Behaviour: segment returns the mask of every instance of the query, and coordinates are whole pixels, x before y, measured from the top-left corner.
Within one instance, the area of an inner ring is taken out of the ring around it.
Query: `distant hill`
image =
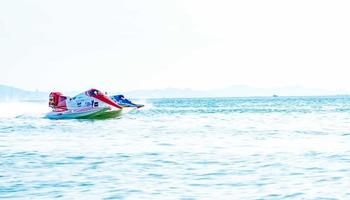
[[[238,97],[261,96],[265,96],[269,97],[276,96],[313,96],[336,95],[346,95],[350,94],[345,91],[336,90],[332,91],[316,89],[310,89],[296,86],[292,87],[270,88],[258,88],[247,86],[239,85],[219,89],[203,90],[182,89],[172,88],[161,89],[151,90],[137,90],[126,92],[107,92],[111,95],[116,94],[123,94],[127,97],[132,98],[190,98],[213,97]],[[48,92],[30,91],[20,89],[4,85],[0,85],[0,101],[18,100],[19,101],[29,101],[48,100]],[[64,94],[72,96],[80,92],[64,92]]]
[[[274,88],[257,88],[248,86],[240,85],[225,88],[217,89],[206,90],[202,91],[189,89],[180,89],[172,88],[153,90],[138,90],[127,92],[125,92],[125,95],[136,98],[172,98],[181,97],[185,98],[194,97],[238,97],[261,96],[298,96],[312,96],[335,95],[344,95],[349,94],[345,91],[336,90],[332,91],[319,89],[312,89],[295,86],[288,87]]]
[[[12,100],[20,101],[34,101],[47,100],[48,96],[48,93],[44,92],[34,91],[30,91],[24,90],[9,86],[4,85],[0,85],[0,101],[14,101]]]

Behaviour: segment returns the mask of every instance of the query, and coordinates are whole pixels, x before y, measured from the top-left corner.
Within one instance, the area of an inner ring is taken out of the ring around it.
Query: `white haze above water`
[[[288,1],[270,0],[266,1],[192,0],[169,1],[153,0],[149,1],[135,0],[127,0],[116,1],[106,0],[101,2],[81,0],[56,2],[39,0],[33,1],[16,0],[0,2],[0,68],[1,72],[0,83],[30,90],[38,89],[44,91],[83,91],[90,87],[100,88],[105,91],[168,88],[187,88],[203,90],[228,87],[232,85],[246,85],[254,87],[272,88],[297,85],[307,88],[317,88],[327,90],[344,90],[349,92],[350,81],[348,77],[350,36],[350,2],[345,0],[330,1],[322,0],[302,0]]]

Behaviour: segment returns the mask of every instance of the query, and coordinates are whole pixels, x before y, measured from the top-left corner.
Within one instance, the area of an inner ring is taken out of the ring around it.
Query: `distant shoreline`
[[[201,98],[276,98],[274,99],[284,98],[329,97],[341,97],[345,98],[350,97],[350,95],[345,92],[337,91],[324,91],[312,89],[307,89],[299,87],[291,87],[272,89],[264,89],[245,86],[232,86],[232,87],[221,89],[216,89],[205,91],[200,91],[188,89],[180,89],[172,88],[152,90],[138,90],[126,92],[109,92],[109,94],[123,94],[132,99],[171,99],[178,98],[176,99]],[[23,101],[42,101],[47,99],[50,92],[34,91],[30,91],[4,85],[0,85],[0,101],[14,101],[18,100]],[[73,94],[72,96],[79,92],[70,92],[67,94]]]
[[[182,100],[189,99],[193,100],[196,99],[206,99],[210,100],[213,99],[269,99],[277,101],[279,100],[292,99],[301,99],[330,98],[335,98],[333,99],[342,98],[349,98],[350,100],[350,95],[319,95],[317,96],[279,96],[278,98],[270,96],[258,96],[228,97],[168,97],[148,98],[134,98],[132,99],[146,100],[150,100],[173,99],[177,99]],[[21,100],[17,98],[16,99],[12,99],[8,98],[4,100],[1,97],[0,102],[1,103],[7,103],[14,102],[14,103],[18,102],[35,103],[44,102],[49,101],[46,99],[25,99]]]

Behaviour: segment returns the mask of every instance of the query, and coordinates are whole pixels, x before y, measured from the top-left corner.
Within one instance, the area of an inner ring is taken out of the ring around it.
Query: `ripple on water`
[[[211,199],[350,199],[349,187],[350,179],[350,155],[349,118],[350,98],[300,97],[296,98],[233,98],[211,99],[160,99],[148,100],[152,107],[131,113],[118,119],[104,120],[48,120],[42,117],[45,110],[40,103],[28,104],[17,104],[21,109],[0,116],[0,198],[21,199]],[[9,106],[1,104],[0,107],[4,109]]]

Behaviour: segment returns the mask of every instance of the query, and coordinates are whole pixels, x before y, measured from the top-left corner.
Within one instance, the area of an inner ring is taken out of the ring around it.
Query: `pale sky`
[[[114,90],[128,91],[138,89],[157,89],[170,87],[199,89],[203,90],[238,85],[245,85],[257,87],[279,87],[295,85],[311,88],[350,90],[350,1],[298,0],[289,1],[277,0],[272,1],[252,0],[231,1],[217,0],[208,1],[202,0],[127,0],[93,1],[81,0],[77,1],[19,0],[0,1],[0,83],[31,90],[36,89],[45,91],[56,90],[66,91],[79,90],[95,87],[104,90]]]

